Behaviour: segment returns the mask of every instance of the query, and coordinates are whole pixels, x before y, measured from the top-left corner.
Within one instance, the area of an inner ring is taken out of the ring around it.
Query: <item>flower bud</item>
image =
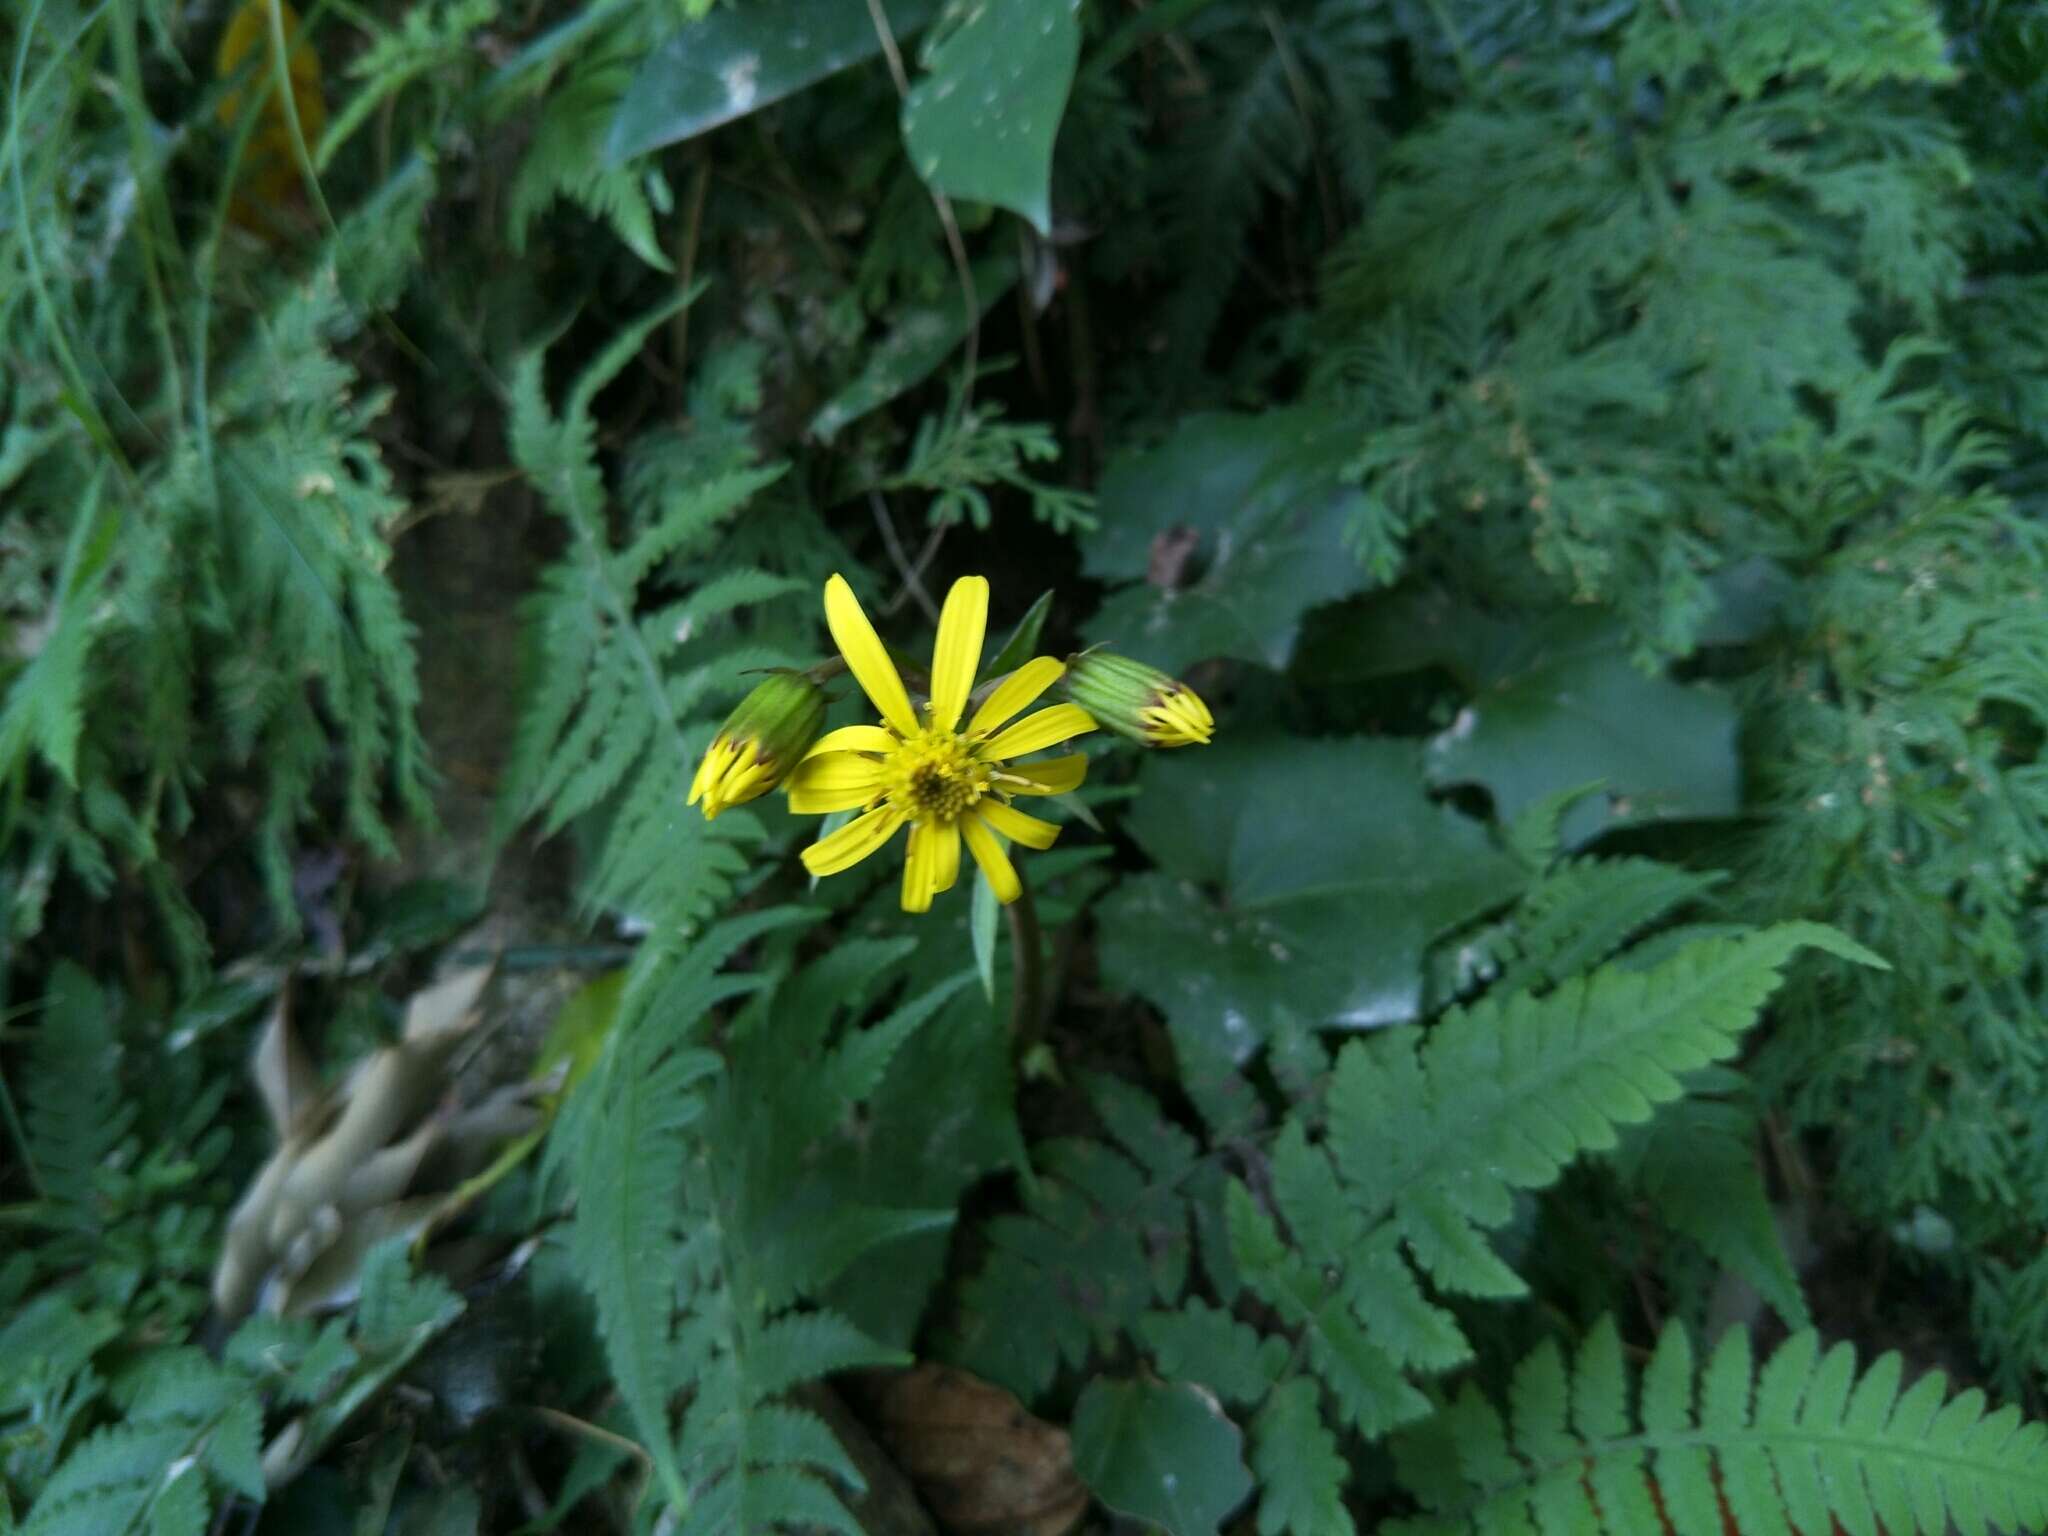
[[[1151,747],[1174,747],[1209,743],[1215,724],[1208,708],[1189,686],[1142,662],[1097,649],[1070,658],[1062,684],[1068,698],[1089,712],[1102,727]]]
[[[821,689],[801,672],[774,672],[751,691],[732,712],[705,753],[693,780],[687,804],[701,804],[706,820],[714,820],[721,811],[768,793],[783,781],[819,735],[825,717],[825,697]]]

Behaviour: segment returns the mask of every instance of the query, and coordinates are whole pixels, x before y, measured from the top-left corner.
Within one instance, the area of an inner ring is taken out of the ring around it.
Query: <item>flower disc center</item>
[[[957,733],[926,731],[906,740],[891,763],[890,799],[916,820],[952,821],[981,798],[989,786],[989,770],[973,754],[965,738]]]

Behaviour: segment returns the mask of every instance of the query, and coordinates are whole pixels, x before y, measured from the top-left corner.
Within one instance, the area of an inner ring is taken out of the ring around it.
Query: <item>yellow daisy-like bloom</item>
[[[904,911],[922,912],[957,880],[963,839],[1001,902],[1015,901],[1022,889],[1003,840],[1040,850],[1052,846],[1060,828],[1010,806],[1012,796],[1057,794],[1080,786],[1087,760],[1078,754],[1025,765],[1011,760],[1095,729],[1095,719],[1078,705],[1063,702],[1014,720],[1066,671],[1062,661],[1036,657],[1001,680],[962,727],[984,644],[989,588],[985,577],[963,577],[952,586],[941,614],[931,673],[931,696],[921,719],[892,661],[845,579],[834,574],[823,593],[829,629],[850,670],[881,717],[882,724],[847,726],[821,736],[789,779],[789,807],[800,814],[862,809],[864,813],[803,852],[805,868],[818,877],[842,872],[887,844],[900,826],[911,827],[901,898]]]
[[[1177,684],[1163,692],[1157,702],[1140,711],[1140,717],[1147,727],[1147,737],[1153,744],[1166,747],[1209,744],[1214,730],[1214,718],[1207,706],[1195,692],[1184,684]]]

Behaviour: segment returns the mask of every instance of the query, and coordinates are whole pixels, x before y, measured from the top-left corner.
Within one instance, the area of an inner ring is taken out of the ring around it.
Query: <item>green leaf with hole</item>
[[[1231,657],[1278,669],[1289,665],[1306,610],[1360,590],[1367,580],[1344,539],[1363,498],[1335,477],[1347,431],[1337,418],[1309,407],[1250,414],[1189,415],[1163,444],[1113,463],[1098,492],[1098,530],[1082,542],[1084,571],[1101,579],[1133,583],[1111,593],[1086,631],[1087,639],[1123,650],[1174,674],[1205,658]]]
[[[1141,1381],[1118,1382],[1097,1377],[1081,1394],[1072,1424],[1075,1469],[1103,1505],[1121,1515],[1162,1527],[1171,1536],[1214,1536],[1223,1521],[1250,1496],[1252,1481],[1243,1459],[1242,1435],[1208,1395],[1189,1385]]]
[[[925,72],[908,93],[901,112],[904,141],[913,166],[935,193],[1005,207],[1027,220],[1043,236],[1051,235],[1050,181],[1054,142],[1072,85],[1079,52],[1078,0],[954,0],[924,49]]]

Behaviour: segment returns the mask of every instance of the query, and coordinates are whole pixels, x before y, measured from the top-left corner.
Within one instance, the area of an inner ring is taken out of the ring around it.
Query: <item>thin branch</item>
[[[966,325],[963,370],[963,384],[954,406],[955,414],[964,414],[971,402],[978,365],[980,303],[961,234],[950,201],[941,191],[927,187],[942,225],[961,288]],[[894,38],[880,0],[867,0],[869,12],[900,98],[908,95],[909,83],[901,54]]]
[[[699,157],[693,173],[687,213],[676,260],[678,289],[688,292],[694,276],[711,169],[709,154]],[[695,305],[685,303],[679,308],[671,322],[671,364],[673,371],[673,405],[679,415],[684,406],[687,374],[689,317]]]
[[[923,612],[934,625],[940,620],[938,607],[923,583],[921,569],[913,566],[908,557],[892,519],[885,499],[879,490],[870,489],[868,495],[874,518],[883,539],[887,552],[903,583],[902,591],[915,598]]]

